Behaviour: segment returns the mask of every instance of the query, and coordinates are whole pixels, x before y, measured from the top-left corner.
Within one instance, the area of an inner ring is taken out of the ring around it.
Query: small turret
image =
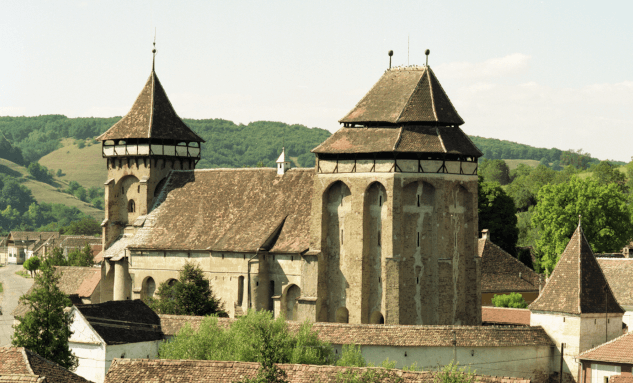
[[[280,175],[284,175],[284,174],[286,170],[289,166],[289,161],[288,163],[285,159],[285,147],[283,147],[280,155],[276,162],[277,166],[277,174]]]

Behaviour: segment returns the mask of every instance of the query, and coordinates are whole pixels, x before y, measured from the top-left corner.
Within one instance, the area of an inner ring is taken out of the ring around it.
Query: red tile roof
[[[121,359],[115,358],[105,378],[105,383],[134,382],[171,382],[175,383],[204,382],[234,382],[255,377],[260,367],[259,363],[225,361],[145,359]],[[382,369],[380,368],[363,368],[290,364],[280,364],[276,366],[286,371],[288,381],[293,383],[336,382],[338,374],[350,370],[362,372],[371,369]],[[426,371],[406,371],[393,369],[391,373],[403,379],[403,383],[426,382],[430,383],[434,381],[435,373]],[[485,383],[528,383],[531,381],[526,379],[503,377],[477,376],[475,381]]]
[[[625,313],[617,302],[584,234],[580,224],[574,233],[540,296],[529,306],[530,310],[566,313],[572,314],[595,313],[604,313],[606,304],[605,300],[608,299],[608,313]],[[608,297],[605,297],[605,289]]]
[[[626,376],[620,375],[610,376],[609,381],[611,383],[633,383],[633,376]]]
[[[312,329],[318,333],[321,340],[334,344],[353,344],[371,346],[395,346],[410,347],[433,346],[447,347],[452,345],[453,333],[455,333],[458,347],[482,347],[528,345],[553,345],[552,341],[541,327],[506,327],[484,326],[442,326],[386,325],[329,323],[318,322],[313,324]],[[188,322],[194,330],[198,329],[204,317],[166,315],[159,315],[163,334],[170,336],[175,335]],[[218,325],[223,328],[228,328],[234,320],[229,318],[218,318]],[[291,331],[297,331],[301,323],[288,321],[288,326]]]
[[[530,326],[531,311],[528,309],[522,309],[499,307],[492,307],[482,306],[482,322],[486,323],[503,324],[525,325]]]
[[[579,355],[577,359],[585,360],[618,363],[633,364],[633,333],[628,333],[606,343],[589,350]]]
[[[2,347],[0,350],[0,376],[13,376],[13,380],[8,379],[8,381],[40,382],[44,381],[49,383],[84,382],[89,382],[89,381],[73,373],[59,365],[43,358],[27,349],[20,347]],[[41,377],[47,378],[43,381]]]
[[[483,238],[478,240],[478,248],[479,256],[482,257],[481,272],[481,284],[483,293],[506,292],[539,292],[539,275],[517,259],[506,252],[488,239]]]

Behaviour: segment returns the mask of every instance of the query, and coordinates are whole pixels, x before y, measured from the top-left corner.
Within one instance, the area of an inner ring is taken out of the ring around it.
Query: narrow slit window
[[[421,233],[417,232],[417,247],[420,247],[420,234]]]
[[[221,258],[224,259],[224,254],[222,254]]]
[[[379,283],[381,283],[381,277],[379,277],[378,280]]]
[[[344,242],[344,234],[343,229],[341,229],[341,233],[340,238],[341,236],[340,240],[342,245]]]
[[[380,248],[381,244],[381,232],[379,229],[377,239],[377,243]]]
[[[417,206],[420,207],[420,195],[417,195]]]
[[[137,193],[140,193],[140,186],[141,185],[137,186]]]
[[[419,284],[419,277],[416,277],[416,284]]]
[[[379,196],[379,206],[382,206],[382,196]]]

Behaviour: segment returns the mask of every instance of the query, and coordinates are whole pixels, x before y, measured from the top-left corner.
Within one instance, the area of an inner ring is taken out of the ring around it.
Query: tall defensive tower
[[[340,122],[344,126],[313,151],[317,157],[311,219],[311,249],[307,254],[319,259],[319,277],[313,289],[317,292],[316,321],[338,322],[437,325],[444,324],[476,325],[481,323],[481,300],[479,259],[477,253],[477,160],[482,154],[460,128],[463,122],[429,66],[388,69],[376,84]]]
[[[205,141],[195,133],[179,118],[169,100],[155,72],[153,62],[150,76],[129,112],[119,121],[97,139],[102,141],[102,156],[107,159],[108,179],[105,184],[105,220],[102,225],[104,250],[120,237],[133,235],[136,228],[142,224],[170,171],[194,169],[200,158],[200,143]],[[112,292],[112,285],[109,290],[105,285],[114,283],[114,296],[101,297],[103,301],[110,299],[120,300],[130,298],[130,281],[113,281],[109,276],[112,267],[127,270],[127,259],[124,253],[119,256],[105,261],[103,280],[107,291]],[[128,273],[117,273],[122,276]]]

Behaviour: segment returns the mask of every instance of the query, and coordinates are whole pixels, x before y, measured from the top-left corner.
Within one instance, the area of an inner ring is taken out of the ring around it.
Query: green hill
[[[102,157],[101,150],[101,144],[92,144],[79,148],[72,139],[65,139],[61,141],[61,147],[41,158],[38,162],[46,167],[55,171],[62,169],[63,176],[57,178],[63,182],[75,181],[86,188],[93,187],[103,188],[103,185],[107,178],[105,161]]]
[[[94,218],[100,223],[104,218],[104,211],[97,209],[89,204],[80,200],[69,194],[64,193],[58,189],[63,189],[68,186],[68,182],[55,178],[55,185],[51,185],[34,179],[30,176],[28,170],[24,167],[4,159],[0,159],[0,173],[6,174],[12,177],[17,178],[19,183],[30,189],[33,196],[38,203],[62,204],[66,206],[78,208],[82,212]]]

